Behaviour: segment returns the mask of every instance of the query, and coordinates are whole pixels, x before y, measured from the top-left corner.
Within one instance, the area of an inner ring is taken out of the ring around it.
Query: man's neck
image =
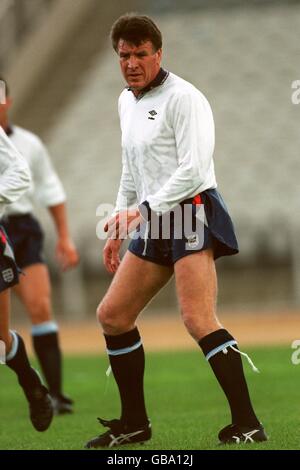
[[[154,79],[150,82],[147,86],[140,90],[135,90],[128,86],[128,90],[133,92],[134,96],[138,98],[142,96],[149,91],[163,84],[169,74],[170,73],[162,68],[160,68]]]

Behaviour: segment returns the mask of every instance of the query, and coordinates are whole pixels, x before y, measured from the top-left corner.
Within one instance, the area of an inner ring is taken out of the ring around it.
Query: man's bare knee
[[[221,325],[215,316],[216,315],[201,316],[200,314],[196,315],[192,312],[187,311],[182,313],[182,318],[185,326],[190,335],[197,341],[201,340],[202,338],[215,331],[221,328]]]
[[[99,305],[97,309],[97,316],[98,320],[102,327],[104,333],[114,335],[121,334],[132,329],[133,326],[131,321],[125,314],[125,312],[122,312],[122,316],[117,309],[108,303],[109,302],[102,301]]]
[[[189,334],[196,340],[201,339],[197,337],[200,336],[204,337],[205,327],[200,320],[196,321],[193,315],[189,315],[188,313],[182,313],[182,316],[183,322]]]
[[[108,306],[106,302],[104,300],[98,305],[97,309],[96,314],[98,320],[100,324],[104,327],[105,324],[108,323],[108,320],[111,315],[111,310]]]
[[[29,312],[31,319],[34,324],[39,324],[50,320],[51,316],[51,302],[49,297],[48,296],[44,296],[44,297],[32,299],[31,301],[27,302],[27,308]]]

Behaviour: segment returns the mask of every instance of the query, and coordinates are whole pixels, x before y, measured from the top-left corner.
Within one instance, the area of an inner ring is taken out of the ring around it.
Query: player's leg
[[[177,293],[183,320],[188,331],[195,340],[198,341],[210,333],[214,332],[222,327],[216,315],[217,283],[217,279],[213,255],[211,250],[205,250],[183,257],[175,263],[174,268]]]
[[[244,431],[244,439],[242,435],[238,435],[240,440],[265,440],[266,436],[253,410],[243,370],[241,358],[237,348],[237,343],[228,331],[223,328],[216,316],[217,278],[212,250],[204,250],[184,257],[178,260],[174,267],[177,292],[184,323],[188,331],[201,347],[206,358],[209,362],[228,400],[231,411],[233,424]],[[219,436],[221,440],[225,442],[234,441],[233,437],[238,431],[236,427]]]
[[[42,263],[38,263],[22,268],[25,276],[21,276],[19,284],[14,289],[27,310],[29,316],[32,324],[32,340],[35,352],[38,358],[51,395],[53,399],[54,409],[56,414],[72,412],[72,400],[64,396],[62,392],[62,357],[59,342],[59,331],[57,323],[53,321],[51,298],[51,289],[50,278],[47,266]]]
[[[97,309],[98,318],[103,328],[111,367],[119,389],[122,407],[121,419],[110,422],[101,422],[111,428],[109,432],[88,442],[86,447],[96,447],[123,444],[127,442],[136,442],[149,439],[151,435],[144,399],[143,381],[145,360],[143,347],[139,333],[135,323],[137,317],[147,304],[168,281],[173,273],[174,269],[141,259],[128,251],[125,256],[115,275],[107,293]],[[112,443],[111,435],[120,436],[121,434],[127,438],[118,438]]]
[[[52,418],[53,412],[51,400],[47,390],[42,384],[38,375],[34,369],[30,365],[22,338],[15,332],[9,330],[10,294],[9,290],[0,291],[0,340],[5,343],[6,355],[6,365],[15,372],[18,378],[19,383],[23,390],[30,408],[30,416],[32,423],[36,430],[41,431],[45,431],[50,425]]]
[[[9,330],[9,326],[10,298],[10,292],[8,288],[7,290],[0,292],[0,338],[5,344],[6,354],[11,350],[12,342],[12,338],[11,334]]]

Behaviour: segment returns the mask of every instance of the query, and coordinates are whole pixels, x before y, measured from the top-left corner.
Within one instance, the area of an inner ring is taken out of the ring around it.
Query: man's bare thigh
[[[147,304],[169,280],[173,274],[173,268],[162,266],[140,258],[128,251],[127,251],[102,302],[112,310],[125,314],[137,316],[140,312]]]

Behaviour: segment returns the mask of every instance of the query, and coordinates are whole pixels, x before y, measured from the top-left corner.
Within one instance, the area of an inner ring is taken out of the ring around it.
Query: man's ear
[[[158,60],[159,65],[162,59],[162,48],[161,48],[156,51],[156,52]]]

